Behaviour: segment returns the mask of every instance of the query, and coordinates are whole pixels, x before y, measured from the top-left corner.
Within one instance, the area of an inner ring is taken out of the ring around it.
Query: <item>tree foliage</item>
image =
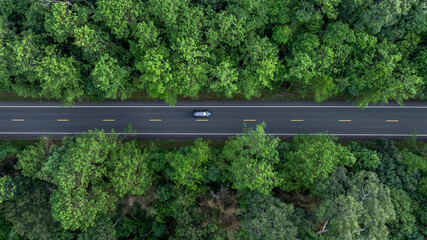
[[[200,139],[195,142],[194,146],[188,149],[186,153],[171,153],[168,157],[172,171],[170,178],[179,186],[184,186],[194,191],[196,190],[198,185],[204,180],[206,173],[206,168],[205,164],[209,161],[210,150],[207,143]]]
[[[253,128],[245,128],[242,135],[235,136],[222,143],[199,140],[190,143],[180,142],[144,141],[128,140],[112,133],[107,134],[103,131],[91,130],[78,136],[69,136],[57,141],[45,137],[36,142],[25,143],[12,141],[0,142],[0,238],[13,239],[172,239],[366,239],[421,239],[427,233],[426,222],[427,205],[426,196],[426,144],[413,137],[397,143],[390,140],[380,139],[376,141],[343,143],[328,135],[320,134],[312,136],[305,134],[296,136],[293,141],[280,140],[265,133],[265,124],[260,124]]]
[[[276,187],[279,183],[276,172],[274,172],[274,165],[279,162],[277,147],[279,139],[272,136],[266,135],[264,131],[265,123],[257,125],[255,129],[246,129],[244,134],[241,136],[237,136],[229,140],[224,147],[223,154],[224,158],[231,163],[230,174],[233,180],[233,188],[240,190],[257,190],[262,193],[267,194],[271,192],[272,188]]]
[[[43,140],[36,146],[31,146],[18,156],[18,166],[26,177],[47,181],[54,186],[49,202],[52,206],[52,217],[61,224],[63,228],[72,230],[81,229],[86,229],[94,225],[99,216],[106,214],[115,208],[114,202],[120,197],[129,194],[141,195],[147,192],[153,180],[152,174],[148,167],[146,157],[135,147],[135,143],[131,142],[122,145],[115,134],[107,135],[102,131],[89,131],[81,136],[64,138],[61,146],[50,146],[48,151],[43,148],[48,142]]]
[[[90,74],[92,78],[93,90],[97,94],[93,94],[103,98],[115,99],[119,98],[123,100],[127,98],[128,94],[127,82],[129,77],[129,72],[127,69],[120,66],[115,58],[113,58],[107,54],[103,54],[100,58],[95,65],[95,67]]]
[[[17,193],[13,198],[1,204],[0,209],[6,220],[12,224],[13,230],[9,236],[9,237],[13,237],[13,231],[15,231],[16,238],[11,239],[20,239],[19,235],[27,238],[28,239],[59,239],[64,240],[73,239],[73,234],[64,230],[59,223],[55,222],[50,213],[49,196],[50,195],[49,184],[45,182],[36,180],[34,181],[28,181],[24,179],[19,179],[17,182]]]
[[[14,194],[14,193],[16,190],[16,186],[10,176],[7,175],[1,178],[0,179],[0,203],[9,199],[13,198]]]
[[[343,238],[350,239],[388,239],[389,233],[386,223],[395,219],[396,214],[392,203],[390,191],[388,187],[381,183],[375,173],[366,171],[361,171],[355,174],[347,172],[343,167],[339,167],[329,178],[317,184],[315,192],[322,196],[322,201],[316,208],[316,215],[325,223],[323,229],[319,233],[323,234],[326,239],[339,239]]]
[[[292,215],[294,210],[292,205],[284,203],[279,199],[272,196],[267,196],[254,191],[244,196],[244,206],[245,210],[241,225],[243,231],[247,239],[259,240],[263,239],[268,240],[284,239],[285,240],[295,239],[297,232],[297,228],[293,222]]]
[[[45,56],[40,60],[39,64],[35,69],[37,76],[40,79],[41,95],[50,98],[61,99],[68,104],[72,103],[84,94],[81,84],[81,78],[80,69],[78,65],[80,63],[71,57],[63,57],[59,51],[54,47],[50,46],[45,48]]]
[[[280,162],[278,168],[279,175],[281,179],[281,183],[280,188],[285,191],[297,191],[312,190],[316,182],[323,180],[328,177],[331,172],[339,165],[348,165],[353,163],[357,160],[355,158],[348,149],[334,142],[335,138],[328,135],[316,135],[312,136],[306,135],[299,135],[294,137],[293,141],[283,154]]]
[[[87,99],[123,98],[123,93],[145,92],[149,97],[163,100],[172,105],[180,98],[196,99],[209,93],[219,97],[249,99],[263,95],[291,93],[296,97],[302,97],[320,101],[337,98],[344,98],[362,106],[379,102],[397,101],[401,104],[405,99],[426,98],[425,35],[427,27],[425,4],[420,0],[389,0],[367,1],[333,0],[296,1],[250,0],[241,1],[231,0],[156,0],[144,1],[118,0],[113,2],[106,0],[42,0],[3,0],[0,6],[0,67],[0,91],[27,97],[57,99],[70,103],[83,97]],[[56,49],[54,55],[45,48]],[[60,79],[57,84],[47,78]],[[96,88],[102,81],[106,87]],[[108,76],[118,76],[113,82]]]

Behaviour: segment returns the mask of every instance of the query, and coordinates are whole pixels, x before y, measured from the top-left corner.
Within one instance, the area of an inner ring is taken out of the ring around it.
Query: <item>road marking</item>
[[[305,120],[299,119],[294,119],[289,121],[293,122],[302,122]]]
[[[149,119],[150,122],[160,122],[163,120],[161,119]]]
[[[351,122],[351,120],[339,120],[339,122]]]
[[[70,120],[68,119],[57,119],[58,122],[67,122]]]
[[[115,122],[115,119],[102,119],[103,122]]]
[[[255,119],[245,119],[242,121],[249,122],[253,122],[257,120]]]
[[[201,121],[205,122],[209,121],[206,119],[197,119],[196,121],[202,122]]]
[[[386,120],[386,122],[399,122],[399,120]]]
[[[17,122],[22,122],[25,120],[23,119],[13,119],[10,121]]]

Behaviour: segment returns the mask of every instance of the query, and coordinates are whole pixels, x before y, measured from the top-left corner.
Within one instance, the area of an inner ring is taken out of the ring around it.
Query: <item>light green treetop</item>
[[[233,138],[226,142],[223,151],[224,158],[231,163],[230,174],[232,178],[233,188],[240,190],[257,190],[264,194],[269,194],[273,188],[279,184],[278,176],[274,170],[274,166],[279,161],[277,148],[279,139],[272,136],[266,135],[264,131],[265,123],[263,123],[256,126],[255,130],[246,129],[243,135]]]

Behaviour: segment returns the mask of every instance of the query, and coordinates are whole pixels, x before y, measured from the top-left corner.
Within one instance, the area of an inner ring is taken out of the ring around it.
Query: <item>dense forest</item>
[[[261,94],[271,95],[275,93],[320,101],[328,99],[346,99],[362,106],[367,104],[391,100],[426,99],[427,95],[427,6],[425,1],[418,0],[136,0],[0,0],[0,93],[28,97],[32,99],[59,99],[68,104],[81,100],[128,99],[137,94],[145,94],[146,98],[163,99],[172,105],[180,98],[199,99],[209,95],[215,98],[232,98],[238,97],[250,99]]]
[[[213,240],[228,239],[232,240],[327,239],[399,239],[422,240],[427,234],[427,144],[412,137],[400,142],[382,139],[368,142],[337,142],[335,137],[324,134],[312,135],[301,134],[286,142],[264,133],[264,123],[252,128],[245,128],[243,134],[221,142],[198,140],[178,147],[161,141],[153,142],[132,140],[127,136],[110,135],[98,130],[90,131],[79,136],[69,136],[59,140],[43,138],[39,141],[19,143],[3,141],[0,146],[0,239],[14,240],[27,239],[79,239],[154,239]]]

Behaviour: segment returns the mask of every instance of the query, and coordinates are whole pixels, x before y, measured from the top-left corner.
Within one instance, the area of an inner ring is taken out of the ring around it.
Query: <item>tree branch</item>
[[[323,233],[327,232],[326,226],[327,226],[329,220],[327,220],[324,225],[322,230],[318,231],[315,235],[317,236]]]

